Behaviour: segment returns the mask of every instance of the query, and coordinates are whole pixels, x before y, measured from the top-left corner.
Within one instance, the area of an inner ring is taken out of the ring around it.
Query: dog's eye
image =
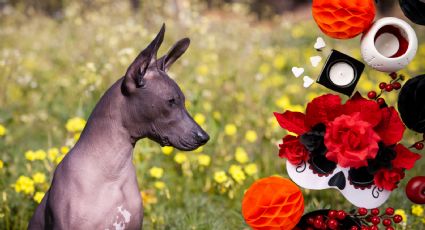
[[[168,100],[168,105],[172,107],[175,105],[176,105],[176,100],[173,98]]]

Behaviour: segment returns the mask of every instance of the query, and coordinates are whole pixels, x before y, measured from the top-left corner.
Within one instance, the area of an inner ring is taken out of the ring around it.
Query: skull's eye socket
[[[327,159],[325,156],[321,155],[315,155],[317,156],[313,156],[309,159],[310,167],[310,168],[313,172],[314,173],[319,175],[319,177],[326,176],[324,177],[328,176],[333,173],[333,172],[336,167],[336,163]]]
[[[360,189],[364,190],[366,188],[370,188],[374,183],[374,176],[371,174],[369,172],[367,168],[368,167],[363,167],[356,169],[351,167],[348,173],[348,179],[351,185],[352,184],[356,189]]]

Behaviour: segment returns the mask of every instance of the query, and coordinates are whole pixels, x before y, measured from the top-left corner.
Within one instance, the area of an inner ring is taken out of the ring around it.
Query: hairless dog
[[[157,142],[163,146],[167,145],[176,147],[181,150],[193,150],[209,141],[209,136],[193,119],[188,113],[185,107],[185,97],[177,84],[165,73],[170,67],[188,48],[190,41],[187,37],[174,44],[167,54],[159,59],[155,57],[164,37],[165,27],[164,24],[155,39],[140,53],[129,67],[125,75],[112,85],[102,97],[91,114],[79,140],[55,170],[51,186],[37,209],[29,224],[29,229],[107,229],[111,230],[140,229],[143,221],[143,207],[134,166],[132,162],[132,153],[136,142],[142,138],[148,138]]]

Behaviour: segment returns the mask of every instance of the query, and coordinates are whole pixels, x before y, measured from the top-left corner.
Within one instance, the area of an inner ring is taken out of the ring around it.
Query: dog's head
[[[123,114],[124,124],[134,139],[138,139],[143,137],[147,137],[157,142],[163,146],[172,146],[182,150],[192,150],[206,143],[209,139],[208,134],[194,121],[185,108],[185,97],[178,85],[167,75],[167,71],[176,60],[185,52],[191,41],[187,38],[182,39],[173,45],[166,55],[157,60],[157,52],[164,38],[165,26],[164,24],[160,31],[153,41],[140,53],[129,67],[123,79],[121,87],[122,92],[125,96],[126,113]]]

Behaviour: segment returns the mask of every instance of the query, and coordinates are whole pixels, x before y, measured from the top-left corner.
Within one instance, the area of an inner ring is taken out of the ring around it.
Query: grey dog
[[[102,97],[91,114],[79,140],[55,170],[51,186],[49,190],[36,210],[29,224],[29,229],[107,229],[111,230],[140,229],[143,221],[143,207],[134,166],[132,162],[132,153],[136,142],[142,138],[148,138],[157,142],[163,146],[168,145],[173,146],[181,150],[193,150],[209,141],[209,136],[193,119],[188,113],[185,107],[185,97],[178,85],[165,73],[170,67],[188,48],[190,41],[187,37],[174,44],[167,54],[157,60],[157,52],[163,40],[165,31],[164,24],[155,39],[140,53],[129,67],[125,75],[112,85]]]

